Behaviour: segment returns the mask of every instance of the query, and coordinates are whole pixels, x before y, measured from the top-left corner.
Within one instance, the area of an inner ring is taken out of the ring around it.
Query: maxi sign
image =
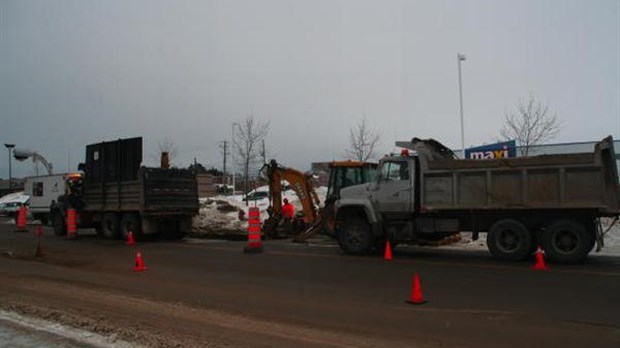
[[[465,158],[470,159],[488,159],[501,158],[516,157],[516,143],[513,139],[512,141],[503,142],[471,148],[465,150]]]

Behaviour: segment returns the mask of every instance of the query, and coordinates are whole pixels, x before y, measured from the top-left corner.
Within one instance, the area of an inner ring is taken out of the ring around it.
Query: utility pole
[[[227,140],[223,141],[223,176],[226,177],[226,172],[227,154]]]
[[[265,141],[263,138],[262,143],[262,153],[261,153],[263,160],[264,163],[262,164],[266,164],[267,163],[266,152],[265,145]]]
[[[6,147],[8,151],[9,169],[9,193],[12,193],[12,179],[11,154],[12,149],[15,147],[15,144],[11,144],[5,143],[5,147]]]
[[[461,62],[467,59],[464,54],[457,53],[458,76],[459,86],[459,98],[460,112],[461,134],[461,140],[462,158],[465,159],[465,141],[464,128],[463,105],[462,85],[461,70]]]

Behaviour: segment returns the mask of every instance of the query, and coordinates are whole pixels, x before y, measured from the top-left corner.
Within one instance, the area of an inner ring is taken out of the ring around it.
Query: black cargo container
[[[125,139],[88,145],[86,148],[85,177],[85,181],[91,183],[97,183],[117,181],[128,181],[137,180],[138,176],[138,171],[142,161],[142,137]]]

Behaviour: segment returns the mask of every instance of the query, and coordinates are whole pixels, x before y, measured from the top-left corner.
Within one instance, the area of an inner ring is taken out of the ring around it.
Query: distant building
[[[0,179],[0,197],[10,193],[15,192],[23,191],[24,189],[25,180],[20,178],[12,178],[12,186],[10,190],[9,187],[9,180],[7,179]]]

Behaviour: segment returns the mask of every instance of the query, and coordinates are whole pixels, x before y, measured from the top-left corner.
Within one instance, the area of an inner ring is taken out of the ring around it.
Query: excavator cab
[[[340,189],[347,187],[367,183],[375,179],[377,171],[377,164],[375,163],[352,161],[335,161],[330,164],[330,176],[328,186],[328,190],[326,198],[326,204],[328,202],[332,203],[340,198]]]
[[[330,164],[330,176],[328,184],[328,190],[324,204],[323,215],[323,232],[331,237],[335,237],[335,219],[334,202],[340,198],[340,193],[341,189],[351,186],[363,184],[373,181],[376,178],[378,165],[377,163],[354,161],[335,161]]]

